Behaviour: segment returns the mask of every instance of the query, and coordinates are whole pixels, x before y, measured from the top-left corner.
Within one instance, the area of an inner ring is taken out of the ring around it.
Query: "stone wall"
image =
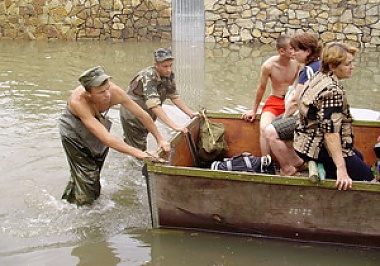
[[[283,32],[291,34],[301,31],[310,31],[318,34],[321,40],[325,42],[336,40],[354,42],[357,46],[368,47],[380,47],[380,0],[205,0],[205,42],[226,43],[259,43],[268,44],[273,42]],[[101,40],[110,39],[114,40],[161,41],[171,41],[171,10],[172,0],[1,0],[0,5],[0,39],[75,40],[87,39],[92,40]]]
[[[0,38],[15,39],[29,39],[48,40],[52,39],[67,40],[77,40],[81,39],[98,40],[112,39],[113,40],[130,40],[147,41],[156,40],[171,41],[171,0],[58,0],[6,0],[0,2]]]
[[[282,33],[292,34],[307,31],[317,33],[322,41],[326,42],[333,41],[346,41],[355,43],[359,46],[369,47],[380,46],[380,0],[205,0],[206,41],[231,43],[240,42],[257,42],[266,44],[271,43]]]

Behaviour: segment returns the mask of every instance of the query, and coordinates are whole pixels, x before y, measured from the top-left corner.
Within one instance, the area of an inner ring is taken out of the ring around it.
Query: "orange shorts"
[[[276,116],[283,114],[285,111],[285,103],[284,98],[277,97],[277,96],[272,95],[270,96],[269,96],[264,105],[261,113],[268,112],[269,112],[275,115]]]

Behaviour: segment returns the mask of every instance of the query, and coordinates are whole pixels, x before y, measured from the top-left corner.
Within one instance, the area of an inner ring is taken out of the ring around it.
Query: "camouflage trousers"
[[[140,121],[133,119],[121,119],[121,123],[123,128],[124,136],[124,142],[131,146],[139,149],[143,151],[147,151],[147,138],[149,131],[144,127]]]
[[[62,137],[62,143],[70,168],[71,177],[63,193],[62,198],[67,200],[68,202],[77,204],[78,206],[82,205],[91,204],[99,197],[101,188],[100,181],[100,173],[109,149],[107,148],[103,154],[99,157],[93,157],[88,148],[79,145],[66,137]]]

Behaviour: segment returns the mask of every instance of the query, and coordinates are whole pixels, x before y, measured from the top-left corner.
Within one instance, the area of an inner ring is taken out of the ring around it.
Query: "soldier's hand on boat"
[[[146,160],[151,162],[158,163],[165,163],[168,162],[164,159],[159,157],[158,153],[159,152],[155,151],[150,152],[146,151],[147,156],[145,158],[144,156],[144,161]]]
[[[339,191],[340,190],[347,190],[351,188],[352,186],[352,179],[348,176],[347,171],[345,174],[343,171],[343,173],[338,170],[337,171],[337,176],[336,185]]]
[[[185,134],[189,133],[188,132],[188,128],[186,127],[179,127],[175,129],[177,132],[181,132]]]
[[[198,116],[199,116],[199,112],[194,112],[189,115],[190,119],[194,118]]]
[[[159,151],[158,154],[160,151],[164,151],[166,153],[170,152],[171,146],[170,148],[170,143],[166,141],[162,141],[158,143],[157,151],[158,150]]]

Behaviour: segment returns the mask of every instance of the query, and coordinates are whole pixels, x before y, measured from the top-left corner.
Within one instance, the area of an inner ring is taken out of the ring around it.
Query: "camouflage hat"
[[[162,62],[168,60],[172,60],[175,58],[172,56],[172,52],[171,49],[165,48],[158,48],[154,53],[154,57],[156,62]]]
[[[89,69],[82,73],[78,79],[82,86],[86,88],[90,87],[99,86],[106,80],[110,78],[112,76],[107,75],[104,70],[102,66],[98,66]]]

